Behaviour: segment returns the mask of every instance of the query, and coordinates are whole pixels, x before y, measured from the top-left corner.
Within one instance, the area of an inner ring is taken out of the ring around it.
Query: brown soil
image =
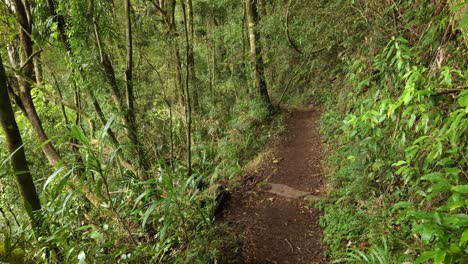
[[[324,192],[324,183],[320,166],[321,156],[321,143],[318,129],[320,113],[318,110],[293,110],[287,123],[288,127],[282,138],[278,140],[262,158],[255,167],[245,174],[241,186],[232,192],[232,197],[224,211],[221,221],[229,226],[233,233],[237,234],[241,243],[240,250],[241,263],[289,263],[293,264],[308,263],[327,263],[323,256],[324,246],[321,240],[322,232],[318,222],[320,213],[310,205],[312,201],[319,199]]]

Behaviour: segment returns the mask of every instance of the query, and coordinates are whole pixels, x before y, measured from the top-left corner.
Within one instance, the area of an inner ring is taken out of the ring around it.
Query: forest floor
[[[298,264],[327,263],[322,255],[325,247],[321,241],[322,231],[319,225],[320,212],[310,205],[325,196],[325,188],[323,175],[321,167],[321,144],[319,130],[320,111],[316,109],[292,109],[287,122],[287,131],[277,140],[249,166],[238,187],[233,190],[231,198],[222,215],[221,219],[240,240],[240,248],[239,257],[242,263],[283,263]]]

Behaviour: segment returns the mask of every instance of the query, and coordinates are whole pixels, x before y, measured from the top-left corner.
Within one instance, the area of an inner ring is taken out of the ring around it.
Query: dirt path
[[[287,131],[279,141],[275,143],[256,168],[245,175],[243,185],[235,191],[224,213],[222,221],[228,224],[234,233],[239,236],[241,243],[241,255],[242,263],[288,263],[293,264],[308,263],[327,263],[322,256],[324,246],[320,240],[322,233],[318,223],[319,213],[316,209],[306,207],[313,200],[320,199],[324,185],[320,167],[321,151],[320,137],[318,129],[320,113],[316,110],[294,110],[289,118]]]

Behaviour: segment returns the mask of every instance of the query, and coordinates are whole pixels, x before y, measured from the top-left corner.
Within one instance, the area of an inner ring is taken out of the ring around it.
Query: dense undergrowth
[[[215,261],[225,264],[235,257],[236,239],[214,224],[219,192],[223,191],[220,184],[238,175],[244,163],[254,155],[274,134],[281,121],[277,118],[271,120],[263,104],[254,100],[239,105],[221,116],[217,112],[209,119],[204,119],[202,134],[195,134],[200,145],[194,150],[194,173],[187,179],[185,166],[176,164],[172,166],[163,160],[154,165],[151,180],[141,181],[133,176],[119,163],[118,149],[109,153],[105,150],[108,139],[104,130],[97,142],[91,142],[78,127],[74,127],[69,136],[74,137],[81,146],[84,160],[82,165],[63,166],[49,176],[38,180],[42,185],[41,198],[48,202],[44,204],[43,217],[49,223],[43,227],[46,234],[35,241],[32,230],[20,209],[14,206],[2,207],[1,215],[5,223],[2,227],[3,241],[1,251],[2,260],[13,263],[62,262],[79,262],[160,263],[209,263]],[[8,183],[9,167],[1,166],[2,204],[16,204],[11,194],[16,192],[14,186]],[[89,203],[82,195],[84,191],[94,193],[102,203],[99,211],[90,210]],[[80,189],[70,189],[68,182],[79,171],[81,185]],[[57,245],[57,250],[50,250],[50,244]],[[9,157],[3,157],[3,166]],[[240,110],[243,118],[237,118]],[[221,131],[217,135],[213,128]]]
[[[387,38],[386,43],[382,45],[370,36],[365,37],[367,43],[356,50],[345,51],[343,61],[336,72],[340,75],[331,88],[337,90],[339,96],[328,99],[327,110],[322,119],[322,133],[328,148],[328,157],[325,162],[329,172],[330,190],[330,201],[320,204],[324,211],[321,222],[331,258],[339,263],[401,263],[407,261],[414,263],[466,263],[468,259],[468,177],[467,173],[468,135],[468,110],[466,24],[467,19],[466,4],[462,2],[438,3],[430,1],[402,1],[395,6],[388,6],[387,15],[394,9],[396,31],[390,36],[378,31],[373,32]],[[387,21],[392,25],[391,17],[382,16],[373,21],[377,24]],[[367,16],[374,12],[370,11],[362,15]]]
[[[33,35],[35,62],[41,66],[42,74],[33,85],[31,92],[34,105],[49,139],[39,144],[35,130],[13,95],[21,77],[20,69],[15,69],[15,56],[21,58],[20,38],[15,9],[6,1],[0,4],[0,29],[5,41],[0,44],[0,56],[5,60],[12,53],[10,64],[5,63],[10,83],[13,108],[23,141],[29,168],[38,192],[42,208],[37,214],[38,226],[32,226],[27,213],[20,201],[21,194],[14,180],[15,172],[9,164],[13,155],[7,151],[5,133],[0,131],[0,262],[27,263],[226,263],[236,259],[237,241],[223,228],[214,223],[228,181],[241,174],[242,166],[258,152],[281,128],[281,118],[275,116],[259,97],[252,78],[252,67],[249,62],[245,7],[237,1],[196,1],[160,1],[131,1],[130,21],[133,27],[134,60],[133,77],[136,141],[128,137],[129,126],[124,120],[123,99],[114,100],[115,94],[125,94],[124,87],[129,83],[126,78],[126,49],[122,44],[129,37],[125,33],[125,9],[112,1],[58,1],[32,1]],[[51,142],[62,156],[58,165],[51,165],[43,154],[43,147]],[[192,33],[186,28],[188,8],[192,8]],[[193,48],[195,67],[189,68],[189,44]],[[192,109],[190,126],[188,116],[188,104]],[[64,27],[60,28],[58,17],[64,20]],[[190,90],[192,105],[186,101]],[[51,11],[50,3],[58,9]],[[268,84],[276,83],[268,77]]]

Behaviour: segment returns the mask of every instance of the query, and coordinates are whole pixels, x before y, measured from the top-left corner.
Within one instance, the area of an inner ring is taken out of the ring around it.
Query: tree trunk
[[[130,129],[126,132],[132,134],[129,136],[134,144],[133,148],[134,147],[139,160],[139,164],[144,170],[142,177],[146,179],[146,171],[149,170],[149,163],[145,159],[144,150],[138,138],[138,135],[136,122],[134,89],[133,80],[133,40],[132,31],[131,8],[131,4],[130,0],[124,0],[125,15],[126,29],[126,53],[127,51],[125,76],[126,84],[126,105],[125,112],[126,118],[129,123]]]
[[[40,54],[38,54],[33,58],[34,62],[34,78],[37,84],[38,83],[42,83],[43,79],[43,71],[41,62],[40,58]]]
[[[251,62],[254,68],[254,72],[255,86],[259,94],[266,105],[270,108],[272,108],[267,88],[267,86],[264,74],[264,64],[262,56],[262,52],[260,42],[260,35],[257,29],[259,18],[257,8],[257,0],[247,0],[247,12],[248,26],[250,46],[250,50]]]
[[[176,25],[175,18],[176,0],[168,0],[167,4],[166,5],[166,13],[168,17],[168,22],[170,29],[170,34],[175,34],[175,27]]]
[[[63,16],[57,13],[55,5],[54,0],[47,0],[48,10],[49,10],[49,14],[54,20],[54,21],[57,25],[60,41],[66,46],[66,50],[71,53],[71,46],[65,33],[65,20]]]
[[[131,67],[126,69],[127,87],[126,86],[127,96],[126,104],[124,104],[120,89],[116,79],[115,71],[107,53],[102,45],[103,44],[100,36],[97,23],[94,19],[94,14],[90,14],[90,17],[93,18],[94,35],[96,43],[100,56],[100,63],[104,72],[104,76],[107,80],[111,88],[111,94],[117,109],[122,113],[122,121],[127,136],[132,146],[138,150],[137,153],[139,160],[142,161],[144,157],[142,151],[139,151],[142,147],[138,139],[136,125],[132,117],[128,115],[128,110],[127,103],[130,103],[132,108],[133,108],[134,99],[133,98],[132,73]],[[127,28],[127,34],[130,39],[130,44],[127,38],[127,52],[132,53],[131,36],[131,27],[129,32],[128,25]],[[132,56],[128,57],[127,53],[127,68],[132,62]],[[128,0],[124,0],[129,4]],[[128,50],[129,46],[130,46],[130,50]],[[127,18],[128,23],[130,22]],[[128,92],[130,88],[130,93]]]
[[[192,103],[194,112],[197,112],[199,109],[199,87],[195,85],[197,81],[195,69],[194,48],[194,22],[193,7],[192,0],[187,0],[187,17],[186,21],[188,30],[188,35],[189,39],[188,46],[187,63],[189,67],[190,84],[192,88]]]
[[[177,27],[175,18],[176,0],[169,0],[166,5],[166,9],[165,12],[167,16],[168,35],[172,50],[175,62],[174,69],[175,74],[174,79],[175,77],[175,89],[176,101],[180,102],[183,105],[185,101],[185,95],[182,72],[182,63],[179,47],[177,32]]]
[[[16,15],[19,25],[19,34],[22,50],[21,64],[24,65],[23,70],[23,76],[18,76],[18,81],[20,88],[19,95],[27,117],[31,123],[34,130],[37,135],[40,142],[43,146],[43,151],[51,164],[57,165],[60,160],[60,156],[59,154],[53,145],[49,140],[44,130],[40,119],[36,111],[31,95],[31,82],[35,80],[34,75],[34,65],[32,56],[33,54],[33,43],[31,38],[32,32],[32,24],[30,12],[30,7],[27,3],[20,0],[14,0],[13,4],[15,8]]]
[[[41,218],[38,213],[41,209],[40,201],[31,175],[27,163],[22,140],[11,105],[8,93],[7,80],[1,57],[0,58],[0,124],[5,134],[9,153],[11,154],[10,162],[15,173],[16,179],[23,201],[27,213],[30,218],[33,229],[41,225]]]
[[[42,126],[42,123],[36,111],[31,95],[31,84],[34,80],[33,47],[33,43],[31,37],[32,22],[30,12],[29,1],[14,0],[13,3],[17,20],[19,24],[19,33],[22,50],[21,65],[23,65],[23,76],[17,76],[19,87],[19,96],[21,105],[20,107],[30,122],[38,138],[39,142],[43,145],[42,149],[49,162],[53,167],[57,167],[62,158],[48,138]],[[80,191],[89,202],[96,208],[100,208],[101,200],[85,186],[83,186]],[[74,178],[72,183],[76,186],[81,186],[81,182],[78,178]],[[10,56],[15,56],[15,54],[9,54]],[[2,94],[0,99],[4,98]]]
[[[246,42],[249,42],[247,41],[246,40],[246,19],[247,21],[246,15],[247,17],[246,10],[246,5],[245,1],[247,0],[241,0],[242,8],[242,20],[241,27],[242,45],[242,61],[245,65],[246,57]]]
[[[189,25],[187,10],[185,5],[182,1],[184,24],[186,51],[186,61],[187,59],[186,67],[185,90],[185,112],[187,128],[186,132],[187,152],[186,156],[187,168],[187,177],[190,177],[192,172],[192,161],[191,150],[192,116],[191,102],[190,89],[190,84],[191,75],[190,64],[189,64],[191,48],[189,36],[190,35],[189,30],[188,23]]]
[[[209,56],[207,60],[210,64],[209,68],[210,90],[210,97],[212,104],[216,104],[217,103],[216,92],[215,94],[216,88],[216,73],[217,67],[216,69],[217,61],[217,52],[216,48],[217,46],[216,37],[214,33],[218,25],[216,21],[216,19],[213,15],[212,19],[208,23],[209,30],[211,33],[211,40],[208,44],[208,48],[209,46],[211,48],[211,52],[207,54]]]
[[[133,52],[131,15],[131,5],[130,0],[124,0],[126,29],[126,52],[127,52],[125,76],[126,84],[126,112],[127,118],[130,123],[132,128],[135,128],[135,120],[134,97],[133,74]],[[130,133],[133,133],[132,137],[137,137],[135,129],[134,131],[130,131]]]
[[[50,15],[53,16],[57,24],[60,40],[64,46],[69,56],[73,56],[74,54],[72,49],[68,38],[65,32],[65,20],[62,15],[58,14],[56,10],[55,4],[53,0],[47,0]],[[90,97],[94,108],[103,126],[107,125],[107,120],[105,116],[99,103],[95,97],[93,91],[86,90],[89,97]],[[110,138],[112,144],[117,148],[120,145],[115,134],[111,128],[108,128],[107,133]],[[79,109],[81,104],[80,103],[80,93],[76,83],[74,83],[75,93],[74,91],[75,106]],[[75,123],[78,127],[81,121],[81,115],[77,112],[75,119]],[[94,8],[94,2],[90,0],[89,6],[89,10],[92,15]],[[75,147],[74,151],[77,156],[79,153]],[[81,70],[79,72],[81,78],[83,78]]]

